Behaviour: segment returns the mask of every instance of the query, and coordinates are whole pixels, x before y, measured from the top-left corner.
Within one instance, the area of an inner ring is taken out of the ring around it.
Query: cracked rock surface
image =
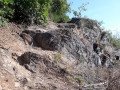
[[[96,21],[88,19],[82,18],[73,18],[70,22],[66,23],[56,23],[50,22],[50,24],[45,27],[43,26],[30,26],[27,28],[23,28],[18,25],[13,24],[9,22],[9,28],[0,28],[0,90],[57,90],[120,90],[120,54],[120,50],[115,47],[110,43],[109,36],[106,32],[102,31],[100,27]]]

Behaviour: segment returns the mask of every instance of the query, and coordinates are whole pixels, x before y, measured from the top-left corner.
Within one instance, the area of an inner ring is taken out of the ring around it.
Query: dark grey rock
[[[114,51],[114,50],[110,44],[109,40],[109,36],[106,32],[102,32],[101,28],[100,27],[96,21],[88,19],[82,18],[74,18],[68,23],[62,23],[58,24],[58,28],[60,29],[48,31],[47,32],[43,32],[39,30],[29,31],[30,30],[25,30],[24,33],[28,34],[33,38],[33,42],[35,43],[37,47],[40,47],[45,50],[57,51],[63,54],[70,60],[74,60],[76,59],[82,62],[81,58],[82,60],[83,56],[84,58],[86,61],[86,62],[93,61],[93,62],[96,66],[101,65],[105,66],[107,64],[103,64],[109,62],[110,59],[110,63],[113,59],[113,58],[118,60],[118,53],[116,56],[116,53],[110,53]],[[106,59],[102,58],[101,54],[102,55],[104,55],[108,58]],[[26,67],[28,67],[27,65]]]
[[[80,56],[80,53],[82,49],[82,47],[85,47],[81,40],[81,39],[74,31],[74,29],[58,29],[60,30],[56,30],[51,32],[44,33],[40,33],[36,34],[35,38],[34,38],[37,44],[44,49],[49,50],[54,50],[52,51],[56,50],[60,52],[64,51],[62,52],[65,54],[67,54],[71,56],[69,57],[73,57],[79,60]],[[68,53],[63,52],[65,51]]]
[[[21,65],[25,66],[26,69],[34,73],[42,73],[40,72],[47,73],[55,73],[53,72],[57,73],[62,74],[67,73],[62,71],[64,70],[61,68],[47,56],[45,55],[40,55],[35,53],[29,52],[24,53],[21,57],[21,63],[22,61]]]

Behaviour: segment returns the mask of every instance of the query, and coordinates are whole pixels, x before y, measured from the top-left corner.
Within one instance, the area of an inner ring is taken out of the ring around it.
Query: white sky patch
[[[117,27],[113,27],[110,29],[109,30],[112,34],[113,35],[118,38],[120,38],[120,27],[115,28]]]

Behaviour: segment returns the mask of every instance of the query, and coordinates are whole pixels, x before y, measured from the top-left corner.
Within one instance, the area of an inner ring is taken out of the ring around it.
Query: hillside
[[[0,27],[0,90],[120,90],[120,50],[118,49],[110,43],[110,37],[108,33],[103,31],[102,30],[96,21],[90,19],[80,18],[73,18],[70,22],[66,23],[58,23],[50,22],[50,24],[46,26],[38,25],[40,26],[30,26],[27,28],[23,28],[22,26],[11,23],[9,23],[7,28]]]

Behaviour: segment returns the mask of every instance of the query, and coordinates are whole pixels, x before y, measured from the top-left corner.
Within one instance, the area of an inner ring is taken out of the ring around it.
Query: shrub
[[[56,61],[61,61],[62,59],[62,57],[60,53],[56,53],[54,57],[55,61],[58,62]]]
[[[51,11],[50,9],[52,19],[54,20],[52,21],[59,22],[66,22],[70,20],[68,16],[65,15],[67,14],[65,13],[70,12],[70,4],[67,3],[67,0],[52,0],[51,5]]]
[[[48,16],[49,18],[51,14],[51,18],[52,17],[54,21],[58,22],[62,21],[60,22],[68,21],[70,17],[66,16],[66,14],[69,10],[69,3],[68,5],[67,0],[0,0],[0,16],[8,19],[11,20],[19,22],[24,22],[29,23],[27,22],[34,24],[39,24],[48,23]]]
[[[80,18],[82,14],[82,12],[88,10],[84,7],[88,4],[90,3],[85,3],[87,4],[83,3],[79,8],[78,6],[78,11],[74,10],[72,10],[75,17],[76,17]]]
[[[0,0],[0,16],[5,18],[9,18],[9,19],[13,18],[14,10],[13,6],[14,8],[14,0]]]
[[[78,81],[80,85],[84,84],[84,81],[82,77],[80,76],[76,76],[75,79],[78,80]]]
[[[66,77],[69,82],[72,83],[73,81],[73,77],[69,75],[69,76]]]
[[[18,20],[19,19],[27,21],[27,22],[30,21],[30,23],[33,23],[31,24],[35,23],[39,24],[46,23],[48,22],[48,18],[47,20],[48,14],[48,9],[50,6],[50,4],[51,0],[15,0],[15,8],[14,19],[16,20],[17,19]]]
[[[7,22],[8,20],[6,18],[2,17],[0,17],[0,26],[5,27],[9,26],[7,24]]]
[[[83,56],[80,58],[82,59],[82,63],[85,63],[86,61],[85,57]]]
[[[110,37],[110,43],[112,44],[116,47],[120,49],[120,41],[118,39],[111,36]]]

